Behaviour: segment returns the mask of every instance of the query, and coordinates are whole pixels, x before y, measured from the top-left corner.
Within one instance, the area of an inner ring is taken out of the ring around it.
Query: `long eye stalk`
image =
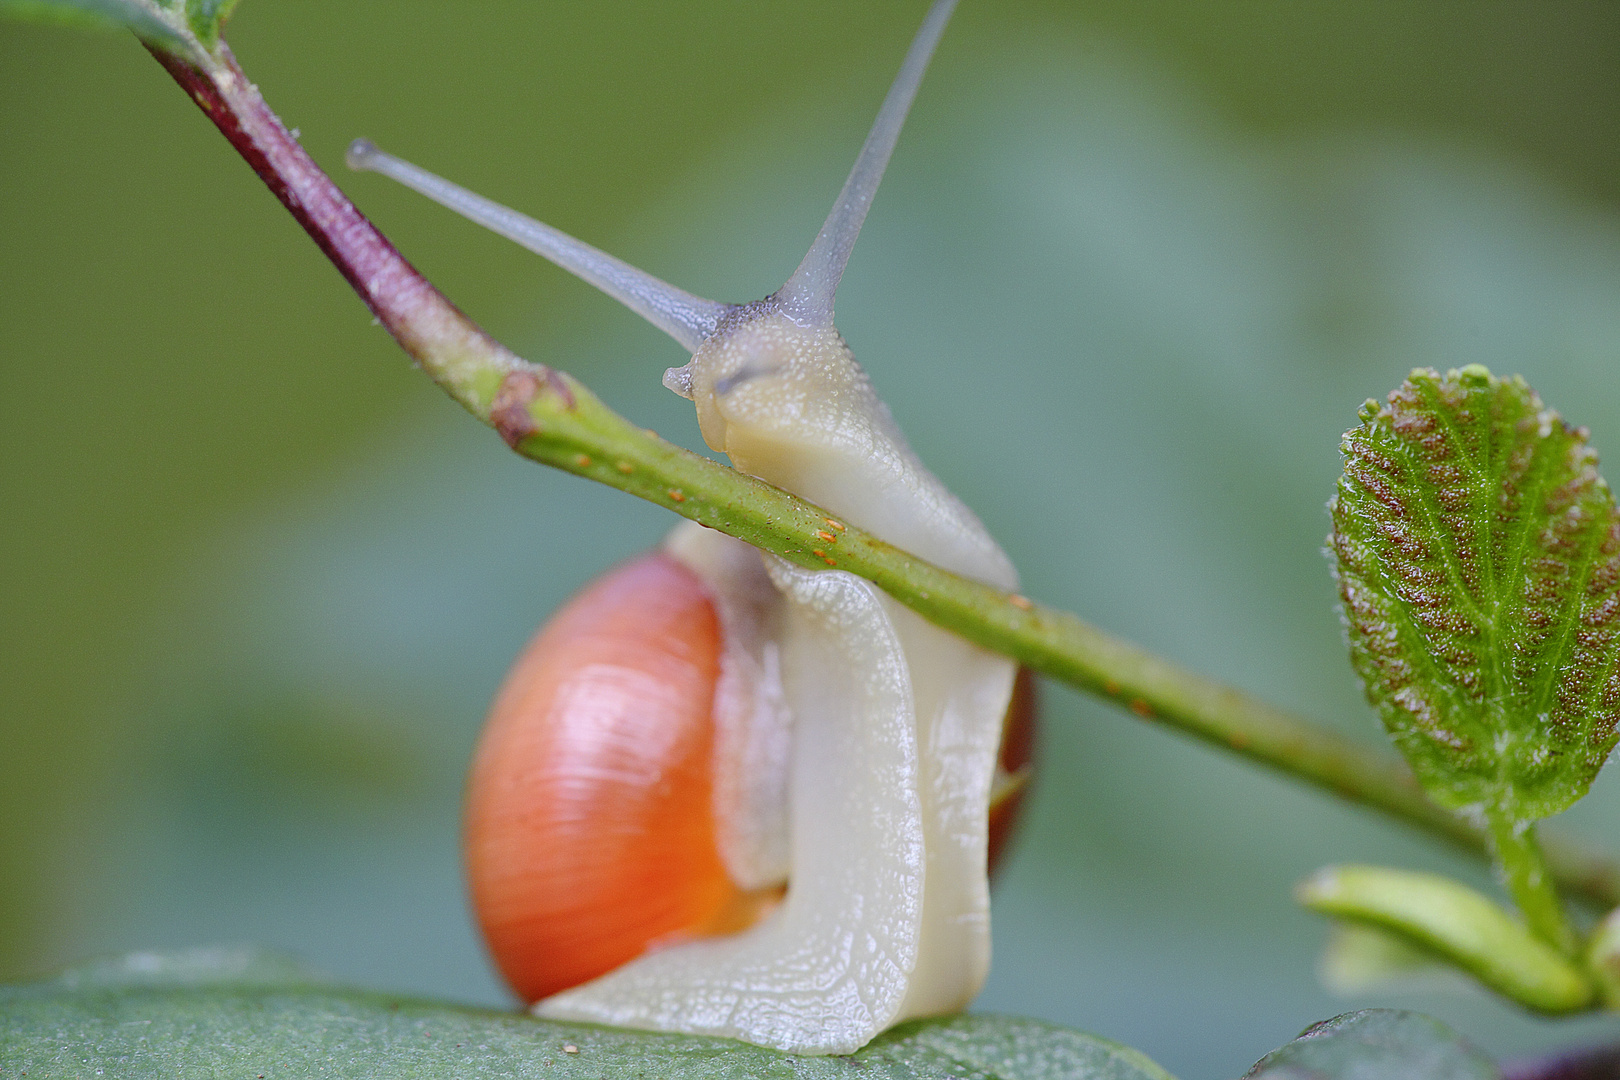
[[[697,297],[550,226],[494,202],[379,149],[365,139],[353,141],[345,158],[351,169],[377,172],[400,182],[435,201],[546,258],[610,295],[666,332],[690,352],[696,351],[732,306]]]
[[[933,52],[956,5],[956,0],[936,0],[913,42],[847,180],[811,248],[777,296],[786,312],[798,321],[827,326],[832,324],[835,293]]]
[[[351,169],[379,172],[546,258],[622,302],[695,354],[735,306],[697,297],[550,226],[487,199],[358,139],[350,146],[346,160]],[[774,298],[795,322],[830,327],[836,290],[932,54],[956,5],[956,0],[936,0],[913,42],[838,199],[806,256]]]

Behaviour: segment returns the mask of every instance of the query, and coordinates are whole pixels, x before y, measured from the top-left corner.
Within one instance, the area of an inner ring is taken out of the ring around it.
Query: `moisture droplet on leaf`
[[[1354,665],[1392,738],[1436,801],[1454,810],[1491,810],[1521,822],[1558,813],[1583,795],[1615,745],[1620,707],[1620,520],[1583,429],[1570,427],[1519,378],[1497,379],[1480,365],[1440,375],[1431,369],[1416,369],[1382,407],[1361,409],[1361,424],[1343,436],[1344,472],[1329,506],[1334,529],[1329,538]]]

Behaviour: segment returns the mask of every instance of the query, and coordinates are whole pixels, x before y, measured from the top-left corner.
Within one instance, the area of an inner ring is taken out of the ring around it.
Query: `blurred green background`
[[[545,614],[596,571],[654,542],[671,521],[660,510],[516,459],[412,370],[316,250],[161,70],[130,39],[0,23],[0,979],[22,977],[98,952],[230,940],[282,946],[348,979],[468,1001],[504,1002],[465,917],[455,848],[461,771],[502,670]],[[921,453],[1005,542],[1032,595],[1370,741],[1379,737],[1344,655],[1321,545],[1341,430],[1416,364],[1518,371],[1614,455],[1620,431],[1620,11],[1603,2],[966,1],[929,77],[841,293],[840,325]],[[238,57],[303,142],[453,300],[525,355],[570,369],[637,421],[696,446],[691,408],[657,385],[677,347],[560,271],[379,179],[340,172],[343,146],[360,134],[708,296],[753,299],[785,278],[823,217],[924,7],[923,3],[315,3],[248,0],[231,28]],[[1501,1054],[1620,1034],[1614,1021],[1536,1022],[1475,995],[1328,996],[1312,973],[1324,928],[1289,902],[1291,883],[1326,861],[1368,860],[1486,875],[1437,846],[1062,690],[1051,690],[1032,820],[998,892],[995,969],[981,1007],[1048,1017],[1137,1045],[1186,1079],[1229,1077],[1313,1020],[1371,1003],[1425,1008]],[[1567,826],[1620,848],[1620,782],[1608,775]]]

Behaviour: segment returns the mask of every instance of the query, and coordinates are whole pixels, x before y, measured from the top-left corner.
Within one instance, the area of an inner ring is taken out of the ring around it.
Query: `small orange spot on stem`
[[[826,523],[833,529],[839,531],[843,531],[847,528],[843,523],[831,518],[826,518]]]
[[[1121,688],[1117,681],[1111,679],[1104,682],[1104,689],[1107,694],[1111,696],[1117,696]]]
[[[591,465],[592,459],[587,454],[579,454],[576,459],[576,465],[582,469]]]
[[[1025,611],[1029,611],[1033,609],[1034,605],[1029,599],[1019,594],[1010,594],[1008,598],[1009,603],[1018,608]]]
[[[676,488],[672,488],[668,490],[668,495],[671,500],[677,503],[682,503],[686,501],[686,497],[680,489]]]
[[[620,473],[628,475],[633,472],[633,465],[627,461],[621,461],[616,464],[616,468]]]
[[[811,552],[818,557],[825,559],[826,557],[825,552],[819,549],[815,549]]]
[[[819,530],[814,534],[816,538],[829,543],[836,542],[837,537],[833,534],[823,530]]]
[[[1143,718],[1151,718],[1153,713],[1151,708],[1146,701],[1141,698],[1134,698],[1129,702],[1129,707],[1133,713]]]

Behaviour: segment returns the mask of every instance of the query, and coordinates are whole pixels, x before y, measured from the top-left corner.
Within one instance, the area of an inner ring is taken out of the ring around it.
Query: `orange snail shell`
[[[738,932],[764,916],[782,895],[782,889],[742,891],[729,878],[718,851],[712,805],[713,705],[722,649],[720,621],[706,587],[694,572],[668,554],[653,552],[618,566],[577,594],[531,641],[506,678],[480,740],[469,782],[464,843],[473,906],[490,952],[509,985],[528,1003],[605,974],[652,948],[685,939]],[[1011,777],[990,811],[988,859],[992,870],[1003,850],[1027,786],[1035,713],[1034,679],[1021,669],[1003,727],[997,777]]]

